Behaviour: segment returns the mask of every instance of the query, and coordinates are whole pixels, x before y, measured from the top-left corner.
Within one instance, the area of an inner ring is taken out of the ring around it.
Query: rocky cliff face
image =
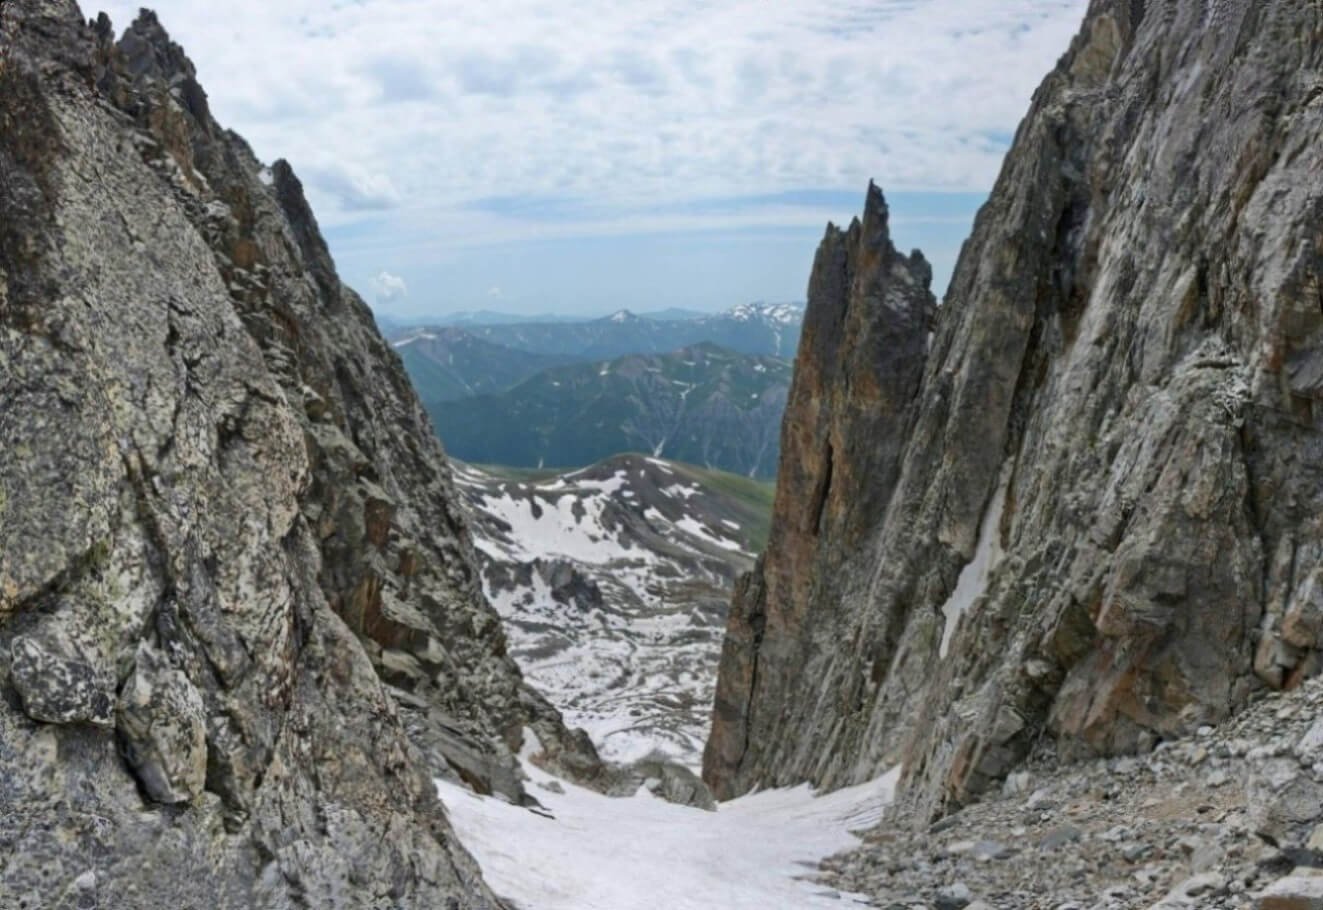
[[[753,573],[740,581],[731,610],[718,684],[712,734],[705,752],[705,775],[720,798],[729,797],[762,780],[748,765],[780,731],[773,717],[795,692],[803,692],[802,663],[813,635],[834,623],[847,623],[857,604],[843,600],[840,582],[869,568],[862,544],[875,531],[896,480],[898,458],[921,378],[935,302],[930,290],[931,268],[918,252],[907,258],[896,251],[890,239],[887,207],[880,190],[870,184],[863,218],[844,231],[830,226],[815,259],[808,292],[809,302],[782,432],[780,468],[769,544]],[[818,741],[782,744],[808,755],[820,747]]]
[[[147,12],[117,42],[105,17],[89,26],[69,0],[0,1],[0,515],[0,906],[226,907],[495,906],[472,863],[453,839],[429,778],[444,773],[519,797],[510,754],[529,725],[567,769],[591,775],[597,758],[522,681],[506,650],[499,621],[483,598],[445,459],[401,368],[360,299],[341,284],[296,177],[283,161],[264,169],[239,137],[216,126],[189,61]]]
[[[830,787],[865,778],[903,761],[909,799],[925,815],[964,803],[997,781],[1045,736],[1067,754],[1131,752],[1234,711],[1258,687],[1292,687],[1319,667],[1323,580],[1323,137],[1323,12],[1311,2],[1095,0],[1071,49],[1040,89],[958,266],[924,365],[904,340],[878,350],[902,390],[905,367],[922,371],[913,420],[848,439],[877,458],[871,471],[832,472],[830,485],[812,481],[843,447],[818,430],[818,413],[793,403],[786,422],[786,454],[772,546],[733,610],[705,771],[721,794],[806,778]],[[805,343],[794,401],[833,400],[830,349]],[[859,520],[811,532],[820,487],[861,508]],[[840,304],[818,292],[807,317],[812,324]],[[874,307],[870,325],[891,325],[897,311]],[[829,233],[814,283],[840,240]],[[829,550],[841,569],[825,575],[816,563]]]

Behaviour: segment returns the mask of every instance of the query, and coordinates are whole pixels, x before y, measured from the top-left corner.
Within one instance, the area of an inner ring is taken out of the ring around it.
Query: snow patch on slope
[[[752,566],[754,555],[726,500],[663,461],[624,455],[600,465],[533,482],[502,479],[458,462],[453,471],[470,514],[473,544],[480,554],[484,591],[506,624],[511,650],[529,680],[559,707],[570,725],[585,728],[605,758],[625,763],[659,755],[696,768],[704,745],[730,589],[738,575]]]
[[[946,620],[938,656],[945,658],[960,619],[985,592],[991,573],[1000,561],[1002,552],[1000,528],[1010,481],[1009,463],[1002,470],[996,491],[984,514],[974,555],[961,572],[955,589],[941,609]]]
[[[422,340],[436,340],[438,336],[433,333],[425,331],[421,331],[413,335],[394,342],[393,345],[396,349],[402,348]]]
[[[770,908],[839,908],[862,897],[835,892],[805,879],[820,860],[859,843],[853,832],[876,825],[894,794],[898,769],[870,783],[816,797],[809,787],[767,791],[722,804],[714,813],[664,802],[642,789],[631,798],[610,798],[557,780],[563,794],[542,788],[554,779],[527,762],[524,766],[535,786],[530,787],[554,819],[440,780],[435,784],[460,841],[474,854],[493,889],[525,910],[766,910]]]
[[[686,515],[675,522],[675,526],[694,537],[722,548],[734,551],[739,551],[743,548],[737,541],[715,536],[711,530],[699,521]]]
[[[634,551],[629,542],[620,540],[617,534],[606,528],[601,520],[605,504],[601,499],[579,497],[571,493],[566,493],[554,500],[554,506],[549,508],[547,503],[505,495],[484,497],[483,510],[510,526],[511,542],[506,549],[507,554],[525,560],[544,558],[565,558],[592,564],[602,564],[625,558],[637,557],[647,561],[648,554],[640,550]]]

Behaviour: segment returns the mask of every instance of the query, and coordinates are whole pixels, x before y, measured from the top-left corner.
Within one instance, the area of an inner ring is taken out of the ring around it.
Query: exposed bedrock
[[[808,293],[808,304],[782,436],[782,451],[770,542],[753,573],[738,583],[724,644],[712,732],[704,758],[705,776],[722,799],[752,784],[742,769],[766,747],[762,737],[774,735],[768,709],[777,714],[788,697],[807,694],[801,662],[811,648],[831,645],[813,638],[834,622],[848,622],[840,611],[852,609],[839,583],[860,572],[864,544],[875,531],[898,475],[900,452],[921,379],[935,302],[930,290],[931,268],[918,252],[904,257],[891,244],[886,203],[880,189],[869,185],[864,216],[843,230],[830,225],[815,260]],[[806,740],[798,745],[807,756],[819,744]]]
[[[88,24],[70,0],[0,1],[0,845],[0,906],[493,908],[496,903],[449,829],[430,777],[448,774],[519,799],[513,760],[525,727],[535,728],[552,761],[584,778],[601,771],[592,747],[520,679],[496,615],[483,598],[445,457],[399,363],[361,300],[341,283],[294,172],[283,161],[264,169],[241,138],[215,124],[190,62],[147,12],[117,41],[107,19]]]
[[[802,780],[839,787],[904,763],[906,798],[929,814],[956,807],[998,781],[1045,735],[1070,754],[1131,752],[1231,713],[1259,686],[1290,687],[1319,668],[1323,626],[1323,98],[1323,10],[1306,0],[1147,3],[1094,0],[1069,51],[1041,86],[958,265],[925,360],[911,333],[890,338],[864,381],[844,348],[906,320],[894,306],[850,307],[839,343],[813,340],[843,307],[828,277],[842,237],[830,231],[815,266],[805,336],[789,410],[772,542],[758,570],[742,584],[732,615],[704,775],[721,796]],[[875,375],[888,377],[882,398],[913,406],[912,414],[860,424],[851,405],[875,399]],[[946,615],[957,617],[944,650]]]

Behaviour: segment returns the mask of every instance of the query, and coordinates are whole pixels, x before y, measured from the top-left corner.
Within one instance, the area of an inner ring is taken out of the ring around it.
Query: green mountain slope
[[[687,319],[682,311],[663,311],[649,315],[637,315],[625,309],[605,318],[576,321],[536,321],[517,323],[499,320],[483,324],[481,314],[462,324],[462,331],[478,339],[507,348],[583,361],[608,359],[635,354],[659,354],[702,343],[711,343],[746,354],[793,358],[798,345],[804,307],[794,304],[754,304],[740,305],[718,314],[692,314]],[[444,327],[405,329],[391,336],[396,343],[421,334],[441,336],[447,331]]]
[[[618,452],[638,451],[749,476],[770,477],[775,472],[779,450],[779,434],[791,373],[791,363],[780,358],[739,354],[707,343],[668,354],[629,356],[610,361],[560,367],[544,371],[507,392],[457,401],[433,401],[427,406],[450,452],[467,461],[528,467],[570,467],[591,464]]]
[[[548,368],[573,362],[579,359],[571,356],[529,353],[481,339],[460,328],[408,329],[398,334],[392,344],[400,356],[421,399],[425,402],[447,401],[505,391]]]

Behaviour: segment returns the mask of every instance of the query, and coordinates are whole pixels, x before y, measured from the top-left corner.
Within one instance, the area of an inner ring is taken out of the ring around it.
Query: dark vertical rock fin
[[[763,763],[767,748],[795,748],[779,727],[780,702],[802,685],[800,656],[815,625],[830,625],[835,573],[850,554],[845,540],[854,545],[869,536],[888,506],[888,485],[897,473],[896,457],[923,367],[929,326],[936,303],[930,291],[931,270],[921,256],[901,256],[890,240],[887,205],[880,190],[870,183],[863,220],[855,220],[845,233],[830,225],[816,256],[795,376],[782,429],[782,451],[774,509],[774,532],[755,573],[738,586],[723,652],[712,734],[704,759],[704,776],[721,798],[756,784],[776,782]]]

